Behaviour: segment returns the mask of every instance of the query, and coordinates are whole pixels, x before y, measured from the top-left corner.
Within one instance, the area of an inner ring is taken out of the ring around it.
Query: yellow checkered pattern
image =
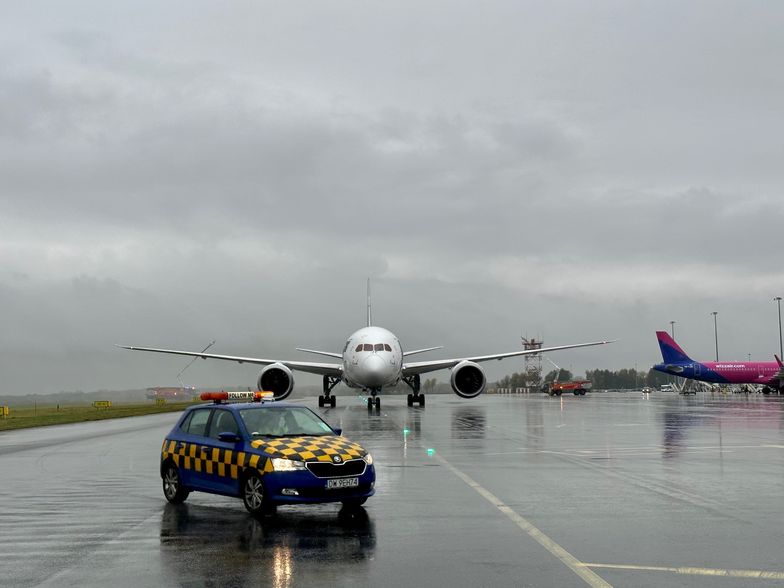
[[[272,465],[270,460],[259,455],[225,449],[212,448],[203,445],[166,439],[163,443],[162,452],[162,459],[171,458],[178,467],[214,475],[237,479],[244,468],[249,467],[256,469],[262,474],[272,471]]]
[[[256,440],[251,443],[253,447],[276,457],[282,457],[299,461],[310,461],[333,462],[333,456],[339,455],[343,461],[360,458],[367,454],[361,446],[342,437],[332,436],[306,436],[302,437],[285,438],[270,440]]]

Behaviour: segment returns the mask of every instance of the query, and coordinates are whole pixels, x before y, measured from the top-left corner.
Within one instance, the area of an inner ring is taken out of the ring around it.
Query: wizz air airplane
[[[371,324],[370,290],[368,283],[367,325],[349,336],[340,353],[299,348],[296,350],[334,358],[340,362],[323,363],[222,355],[200,352],[117,345],[125,349],[163,353],[263,365],[257,384],[259,390],[272,392],[277,401],[290,396],[294,386],[293,371],[299,371],[323,376],[323,395],[319,396],[319,406],[336,406],[335,396],[331,394],[334,387],[341,382],[351,388],[361,389],[368,394],[368,408],[380,408],[379,393],[386,387],[394,386],[402,381],[412,389],[407,398],[408,406],[425,406],[425,397],[421,390],[420,375],[443,369],[451,369],[451,385],[454,392],[462,398],[475,398],[485,391],[486,383],[485,373],[479,363],[487,361],[565,349],[607,344],[613,341],[601,341],[470,357],[413,362],[406,361],[410,356],[442,348],[438,347],[404,351],[398,338],[388,330]]]
[[[775,361],[765,362],[747,361],[699,362],[689,357],[667,332],[657,330],[656,334],[664,362],[652,366],[655,370],[689,379],[710,383],[731,384],[757,384],[765,386],[763,393],[769,393],[773,390],[781,390],[784,383],[784,365],[779,357],[774,354]]]

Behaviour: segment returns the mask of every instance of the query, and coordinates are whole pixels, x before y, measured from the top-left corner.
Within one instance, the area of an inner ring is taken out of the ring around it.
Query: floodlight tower
[[[542,370],[542,353],[532,353],[524,356],[524,367],[528,383],[534,381],[538,383],[541,382]],[[529,339],[521,336],[522,343],[525,350],[534,350],[541,349],[544,341],[533,338]]]

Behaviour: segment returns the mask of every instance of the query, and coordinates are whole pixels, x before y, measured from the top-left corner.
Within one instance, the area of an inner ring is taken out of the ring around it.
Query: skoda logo
[[[337,463],[341,463],[342,459],[339,455],[334,455],[332,458],[334,463],[339,464]]]

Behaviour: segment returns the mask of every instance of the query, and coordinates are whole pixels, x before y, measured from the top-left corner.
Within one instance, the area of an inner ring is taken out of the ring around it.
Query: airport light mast
[[[672,320],[670,322],[669,320],[671,327],[671,336],[674,341],[675,339],[675,327],[676,321]],[[678,376],[674,374],[673,373],[671,382],[674,386],[678,381]]]
[[[777,302],[778,308],[779,337],[780,341],[780,352],[779,359],[784,360],[784,351],[782,343],[782,333],[781,310],[781,303],[782,297],[778,296],[772,299]]]
[[[719,360],[718,348],[717,327],[717,317],[718,311],[714,311],[709,314],[712,314],[714,319],[714,330],[715,346],[716,362],[720,361]]]

